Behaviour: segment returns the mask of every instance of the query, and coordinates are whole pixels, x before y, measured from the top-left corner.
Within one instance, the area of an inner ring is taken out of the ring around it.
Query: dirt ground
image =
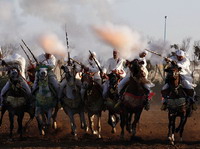
[[[71,131],[68,116],[61,110],[59,111],[58,116],[58,130],[52,130],[45,136],[40,136],[37,126],[36,119],[32,122],[28,130],[29,131],[25,133],[23,141],[19,140],[19,136],[16,134],[17,126],[15,121],[14,137],[14,141],[9,141],[9,123],[8,114],[6,113],[4,117],[2,126],[0,129],[0,148],[43,148],[41,149],[50,148],[55,148],[59,149],[64,148],[117,148],[115,149],[128,148],[142,149],[159,148],[165,149],[172,148],[200,148],[200,116],[199,118],[200,111],[199,109],[193,113],[192,117],[189,118],[187,123],[185,127],[183,142],[179,142],[178,134],[176,134],[176,146],[170,145],[167,139],[167,124],[168,126],[167,112],[160,111],[161,104],[159,100],[159,95],[157,95],[151,103],[151,109],[148,111],[143,111],[139,125],[137,128],[137,133],[138,139],[130,141],[131,134],[127,132],[125,134],[125,140],[120,139],[120,127],[118,123],[116,135],[111,133],[111,127],[107,123],[107,112],[103,112],[102,119],[102,139],[98,139],[95,135],[91,135],[90,131],[87,133],[80,129],[80,122],[78,116],[76,115],[77,128],[78,136],[78,140],[77,142],[70,133]],[[28,120],[28,115],[26,115],[24,121]]]

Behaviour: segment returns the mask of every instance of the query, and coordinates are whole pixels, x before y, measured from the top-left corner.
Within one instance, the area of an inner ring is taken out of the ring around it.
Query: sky
[[[125,0],[121,1],[114,7],[116,15],[120,17],[123,21],[132,26],[146,35],[151,37],[164,39],[164,20],[165,22],[164,16],[167,16],[167,40],[177,43],[181,42],[183,38],[191,37],[194,40],[200,40],[200,22],[199,18],[200,10],[199,8],[200,2],[199,0]]]
[[[98,35],[94,32],[93,27],[97,25],[103,25],[109,22],[110,23],[118,26],[123,25],[139,32],[143,37],[159,40],[164,40],[164,17],[167,16],[167,27],[166,38],[170,44],[178,43],[179,45],[184,38],[192,37],[192,41],[200,40],[200,21],[199,17],[200,11],[199,7],[200,5],[200,0],[0,0],[0,46],[9,43],[14,43],[18,44],[22,38],[23,38],[35,53],[40,54],[43,50],[39,40],[41,36],[50,34],[55,36],[63,45],[63,47],[66,46],[65,39],[65,25],[67,29],[71,53],[84,55],[90,50],[97,52],[97,54],[107,57],[111,56],[113,47],[110,45],[103,42],[99,39]]]

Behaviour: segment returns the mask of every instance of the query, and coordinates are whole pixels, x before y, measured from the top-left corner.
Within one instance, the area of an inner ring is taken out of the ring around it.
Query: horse
[[[120,80],[120,76],[115,73],[110,73],[109,75],[108,73],[108,78],[109,78],[108,82],[105,83],[109,83],[108,88],[107,95],[105,99],[104,98],[105,102],[104,103],[106,108],[108,111],[108,124],[112,127],[112,131],[110,132],[115,133],[116,131],[116,126],[119,121],[119,117],[118,114],[120,114],[120,108],[115,108],[116,103],[117,104],[119,96],[118,93],[118,88],[117,88],[119,80]]]
[[[9,135],[12,140],[13,133],[14,123],[14,118],[15,114],[17,116],[18,126],[18,132],[20,135],[20,139],[24,138],[23,137],[23,128],[22,123],[25,111],[31,111],[30,105],[31,103],[31,98],[32,100],[31,93],[29,96],[26,92],[22,85],[22,82],[25,81],[20,74],[19,69],[18,69],[14,67],[12,68],[10,68],[8,72],[8,77],[9,79],[7,83],[9,83],[10,88],[8,90],[2,98],[4,98],[4,99],[3,105],[4,104],[2,111],[1,122],[2,122],[3,115],[7,109],[9,114],[10,128],[10,133]],[[26,125],[34,118],[34,111],[30,112],[30,118]]]
[[[25,113],[26,111],[29,115],[29,120],[26,122],[24,127],[23,128],[24,131],[26,131],[26,130],[34,118],[35,116],[34,100],[33,100],[31,96],[31,103],[30,103],[32,106],[25,109]],[[0,90],[2,90],[2,89],[6,84],[9,79],[7,75],[5,76],[0,77],[0,82],[1,82],[0,86]],[[5,105],[3,105],[1,111],[0,122],[0,126],[1,128],[3,117],[4,115],[7,110],[7,106]]]
[[[141,114],[143,110],[145,101],[147,97],[146,96],[146,89],[144,88],[144,84],[149,82],[145,79],[145,77],[144,73],[142,69],[142,64],[141,66],[140,62],[136,59],[132,61],[130,66],[129,67],[131,73],[129,81],[123,90],[124,90],[124,92],[122,96],[121,107],[122,112],[120,115],[121,123],[120,121],[121,131],[121,138],[124,138],[124,130],[125,124],[127,130],[132,133],[132,138],[133,140],[136,134],[136,127],[140,119]],[[133,123],[131,124],[133,114],[135,114]]]
[[[96,82],[93,79],[91,74],[87,72],[86,72],[82,74],[82,79],[81,77],[82,85],[82,89],[85,89],[85,93],[83,98],[84,100],[85,109],[88,114],[89,124],[89,128],[93,134],[98,136],[98,138],[101,138],[101,114],[103,107],[103,102],[104,104],[102,93],[102,89],[100,85]],[[97,118],[97,130],[94,129],[94,119],[95,115]]]
[[[57,100],[57,94],[55,90],[51,84],[50,83],[48,77],[48,72],[51,71],[48,67],[49,66],[39,66],[37,74],[38,80],[38,87],[39,87],[37,91],[35,91],[36,106],[35,110],[35,114],[38,124],[39,131],[41,135],[45,135],[45,129],[47,129],[51,127],[52,125],[52,117],[55,106],[56,108]]]
[[[74,116],[75,114],[79,114],[81,123],[81,128],[85,130],[86,131],[88,131],[88,129],[85,118],[84,113],[84,108],[82,98],[81,100],[80,88],[77,84],[75,76],[76,74],[73,68],[70,71],[69,67],[65,66],[62,66],[61,69],[63,69],[65,74],[65,78],[64,79],[61,83],[61,87],[59,95],[59,98],[61,102],[64,112],[68,115],[70,119],[71,129],[72,130],[71,134],[74,135],[75,139],[79,139],[77,137],[77,135],[76,125],[74,121]]]
[[[165,68],[165,72],[167,72],[167,82],[169,86],[169,88],[165,90],[162,90],[161,93],[163,97],[167,97],[167,101],[168,117],[169,122],[168,127],[168,138],[173,145],[174,145],[175,141],[175,137],[174,134],[179,132],[180,140],[181,141],[182,141],[183,131],[184,131],[184,127],[191,112],[191,107],[187,102],[187,95],[183,88],[181,84],[181,79],[180,72],[181,68],[176,65],[178,64],[172,63],[173,64],[166,69]],[[175,122],[177,117],[180,117],[180,122],[177,128]]]

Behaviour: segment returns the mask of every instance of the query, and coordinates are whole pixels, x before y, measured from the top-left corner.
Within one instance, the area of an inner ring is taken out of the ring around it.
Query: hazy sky
[[[186,37],[191,37],[195,40],[200,40],[200,21],[199,17],[200,13],[200,0],[116,0],[118,4],[114,6],[114,11],[118,17],[119,16],[123,22],[125,22],[130,25],[139,30],[145,34],[151,37],[160,38],[164,39],[164,16],[167,16],[167,40],[170,40],[172,42],[181,42],[182,39]]]
[[[105,44],[100,41],[90,26],[101,24],[108,22],[118,25],[125,25],[140,32],[144,35],[157,40],[164,38],[164,17],[167,16],[167,37],[166,39],[170,41],[170,44],[179,43],[185,38],[192,37],[192,41],[200,40],[200,21],[199,17],[200,13],[200,0],[0,0],[0,44],[4,44],[6,42],[14,42],[19,43],[21,38],[25,39],[30,46],[37,51],[42,52],[38,45],[38,35],[45,33],[54,33],[64,45],[65,43],[64,27],[66,23],[69,36],[70,46],[76,50],[74,51],[80,51],[87,50],[87,54],[89,49],[97,52],[106,53],[109,49],[111,52],[112,47]]]

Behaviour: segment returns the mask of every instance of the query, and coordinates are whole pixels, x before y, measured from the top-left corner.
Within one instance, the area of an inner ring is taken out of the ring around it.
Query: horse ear
[[[183,69],[180,67],[178,67],[178,71],[181,71]]]
[[[143,65],[144,63],[144,61],[140,61],[139,64]]]
[[[167,69],[164,69],[165,72],[169,72],[169,68],[165,68]]]
[[[64,69],[65,68],[63,64],[61,67],[61,69]]]

